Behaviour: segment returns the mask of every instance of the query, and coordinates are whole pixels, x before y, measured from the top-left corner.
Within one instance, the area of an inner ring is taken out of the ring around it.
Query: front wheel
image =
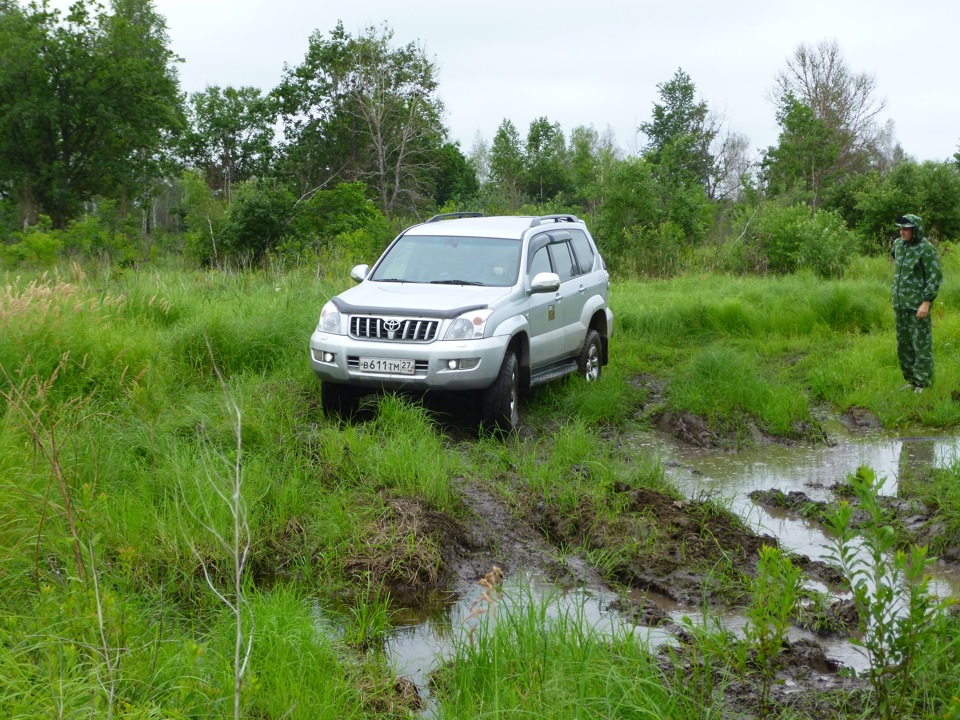
[[[594,381],[599,379],[602,368],[602,345],[600,335],[594,330],[590,330],[586,336],[584,344],[578,359],[578,373],[588,381]]]
[[[357,413],[362,393],[355,387],[324,381],[321,384],[321,406],[327,418],[341,418],[348,419]]]
[[[517,357],[512,351],[507,351],[497,378],[491,386],[483,391],[482,402],[482,414],[483,420],[498,429],[504,431],[511,431],[519,425],[519,375]]]

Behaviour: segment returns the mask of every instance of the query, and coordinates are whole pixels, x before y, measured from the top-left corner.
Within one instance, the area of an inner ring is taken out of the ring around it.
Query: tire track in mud
[[[455,577],[462,582],[476,582],[494,566],[498,566],[506,575],[533,574],[558,583],[583,583],[588,589],[613,593],[614,589],[594,567],[576,554],[565,553],[562,562],[556,550],[539,531],[519,517],[502,501],[476,483],[462,480],[457,486],[465,506],[474,519],[467,531],[472,535],[473,549],[458,559],[454,572]]]

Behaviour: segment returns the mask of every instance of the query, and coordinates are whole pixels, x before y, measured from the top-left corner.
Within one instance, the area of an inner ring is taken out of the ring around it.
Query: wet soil
[[[534,575],[561,585],[572,585],[619,596],[613,607],[638,624],[664,627],[679,638],[679,649],[661,656],[666,677],[675,676],[679,691],[703,674],[693,645],[656,597],[692,607],[728,608],[749,600],[743,596],[744,583],[753,576],[760,547],[779,544],[774,536],[758,534],[727,509],[711,501],[688,500],[655,490],[616,483],[607,499],[616,512],[602,512],[585,501],[566,511],[540,498],[521,493],[507,494],[470,477],[455,481],[464,507],[456,518],[425,507],[414,501],[389,499],[380,531],[385,538],[390,534],[417,537],[417,554],[393,558],[356,556],[349,565],[354,572],[379,578],[392,590],[461,587],[480,582],[496,568],[506,576]],[[780,666],[769,699],[780,713],[786,709],[800,716],[840,716],[863,711],[865,681],[842,672],[814,639],[787,640],[779,657]],[[671,414],[656,405],[654,388],[642,413],[660,429],[696,447],[732,449],[743,441],[742,428],[738,437],[721,437],[701,418],[685,414]],[[725,684],[723,717],[757,717],[768,711],[760,705],[760,690],[756,677],[748,673],[732,677],[726,668],[714,679]],[[813,505],[824,511],[828,503],[814,503],[803,493],[758,493],[755,501],[809,517]],[[845,637],[857,623],[850,601],[837,601],[821,613],[819,626]],[[900,513],[905,528],[916,528],[916,539],[938,531],[929,514],[892,499],[891,511]],[[792,560],[810,577],[832,588],[844,581],[835,568],[799,555]],[[852,408],[841,421],[848,427],[860,429],[876,427],[869,413]],[[453,442],[470,442],[469,430],[444,428]],[[753,428],[751,442],[758,444],[777,441]],[[820,428],[797,428],[797,437],[817,437]],[[587,555],[605,557],[603,569],[595,567],[586,559]],[[519,431],[520,439],[544,432],[527,426]],[[496,482],[519,483],[519,479],[506,476]],[[798,617],[798,628],[808,624]]]
[[[824,442],[827,436],[818,422],[797,422],[791,428],[788,436],[775,436],[763,430],[749,417],[740,418],[734,427],[720,431],[706,419],[688,411],[675,411],[664,406],[665,386],[662,380],[653,376],[639,374],[633,380],[633,385],[643,391],[645,399],[638,409],[637,415],[659,430],[693,447],[718,449],[734,451],[747,445],[758,446],[777,443],[807,442],[811,441]]]
[[[776,538],[756,535],[734,516],[710,502],[687,501],[647,488],[635,489],[618,483],[613,490],[624,497],[611,500],[622,509],[611,519],[599,520],[585,503],[573,513],[561,513],[554,507],[539,505],[529,510],[528,518],[554,542],[601,551],[620,551],[621,555],[608,571],[621,585],[635,590],[650,591],[682,604],[700,606],[704,600],[712,604],[725,605],[734,599],[729,594],[735,585],[731,579],[715,572],[719,564],[734,577],[751,576],[759,548],[764,545],[776,545]],[[622,553],[623,545],[634,541],[633,551]]]
[[[954,564],[960,563],[960,538],[949,535],[944,524],[934,511],[918,500],[893,497],[880,497],[880,503],[889,522],[896,530],[901,546],[920,545],[937,548],[937,554],[941,561]],[[826,517],[835,509],[836,501],[815,501],[802,491],[784,492],[776,488],[765,491],[755,491],[749,494],[750,498],[764,506],[788,511],[798,517],[824,524]],[[850,522],[854,528],[864,527],[870,519],[866,511],[861,508],[857,498],[844,491],[844,485],[837,484],[830,488],[855,509]]]

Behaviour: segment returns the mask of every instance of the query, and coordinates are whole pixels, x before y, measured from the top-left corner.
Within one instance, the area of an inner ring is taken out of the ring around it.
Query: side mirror
[[[369,270],[369,265],[365,264],[360,264],[351,269],[350,278],[357,282],[362,282],[367,277]]]
[[[548,272],[541,272],[534,276],[531,282],[530,293],[544,293],[557,291],[560,287],[560,278],[556,273]]]

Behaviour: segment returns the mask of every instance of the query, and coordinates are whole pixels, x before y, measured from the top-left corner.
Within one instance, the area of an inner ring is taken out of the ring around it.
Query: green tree
[[[223,229],[228,206],[226,200],[212,195],[205,180],[197,171],[186,170],[179,179],[180,205],[179,211],[187,230],[186,246],[191,255],[203,265],[217,265],[223,260],[224,252]]]
[[[503,119],[494,137],[490,153],[489,171],[491,179],[503,195],[516,207],[520,204],[523,194],[525,157],[519,134],[513,122],[508,119]]]
[[[770,189],[774,192],[789,191],[801,186],[808,193],[806,199],[815,209],[819,206],[826,191],[849,176],[865,171],[884,161],[885,147],[893,147],[892,128],[879,129],[875,121],[885,104],[875,98],[876,83],[873,77],[865,73],[854,73],[847,67],[837,42],[820,42],[816,47],[800,44],[787,62],[787,68],[777,76],[775,102],[781,131],[779,147],[768,149],[766,162],[773,184]]]
[[[246,265],[260,263],[268,251],[278,248],[291,232],[290,222],[293,216],[296,199],[286,188],[268,179],[253,179],[239,184],[233,200],[226,213],[223,231],[223,251]]]
[[[637,234],[637,229],[648,229],[658,224],[658,195],[652,167],[648,161],[638,158],[629,158],[612,164],[607,182],[604,186],[604,201],[596,213],[595,233],[602,250],[613,255],[624,255],[628,251],[632,240]]]
[[[526,144],[524,175],[526,179],[526,190],[528,195],[535,198],[541,203],[556,198],[560,193],[571,190],[570,176],[565,139],[559,123],[550,123],[546,117],[540,117],[530,123]]]
[[[80,211],[84,202],[98,196],[135,200],[149,194],[164,169],[161,156],[172,134],[182,128],[183,116],[174,56],[168,48],[165,22],[148,0],[112,0],[109,13],[93,0],[77,0],[66,16],[34,1],[24,8],[10,0],[0,3],[0,153],[0,186],[18,203],[21,220],[34,223],[39,213],[48,214],[59,228]]]
[[[459,144],[446,142],[437,152],[435,179],[435,201],[439,207],[451,200],[458,199],[468,199],[474,197],[479,189],[479,183],[476,172],[460,149]]]
[[[364,181],[373,189],[381,209],[389,218],[399,209],[414,209],[428,198],[438,150],[445,134],[441,121],[443,106],[437,95],[436,65],[415,43],[394,47],[392,29],[370,27],[357,37],[350,36],[340,22],[326,38],[319,32],[312,33],[305,59],[298,67],[286,69],[283,80],[275,91],[284,128],[286,164],[299,186],[299,196],[307,196],[335,181]]]
[[[214,86],[190,96],[188,111],[190,126],[182,141],[183,152],[191,165],[204,173],[211,189],[222,193],[225,199],[230,200],[233,184],[253,177],[267,175],[273,154],[274,124],[276,117],[276,101],[271,95],[264,96],[259,89],[251,87],[222,88]]]
[[[711,115],[705,101],[696,99],[696,88],[690,77],[682,69],[678,69],[671,80],[657,86],[660,92],[661,103],[655,103],[651,120],[640,124],[638,129],[650,139],[643,153],[653,166],[658,177],[675,185],[686,186],[699,183],[708,193],[715,184],[713,179],[716,173],[716,160],[710,148],[718,134],[717,122]]]
[[[960,169],[954,163],[928,161],[921,163],[905,159],[884,176],[875,171],[868,176],[862,188],[856,195],[859,215],[857,229],[872,249],[882,251],[888,247],[894,229],[894,218],[906,212],[914,212],[923,218],[927,232],[931,237],[955,240],[960,238]]]
[[[670,81],[658,85],[662,102],[654,105],[652,120],[641,124],[639,128],[650,139],[643,156],[650,164],[657,182],[658,197],[657,222],[657,236],[679,246],[695,245],[705,237],[710,215],[710,196],[718,186],[718,164],[711,148],[719,133],[717,121],[712,116],[705,101],[696,99],[696,88],[689,76],[679,68]]]
[[[570,164],[571,176],[575,197],[575,201],[583,205],[586,212],[592,213],[603,204],[605,191],[611,181],[613,168],[621,158],[615,143],[613,131],[609,127],[603,136],[592,127],[578,126],[571,131],[570,146]]]
[[[777,145],[767,149],[762,163],[761,177],[765,181],[768,194],[773,196],[790,195],[793,199],[811,204],[815,208],[819,206],[825,184],[835,176],[840,149],[837,136],[809,106],[788,95],[782,101],[776,117],[781,129]]]

